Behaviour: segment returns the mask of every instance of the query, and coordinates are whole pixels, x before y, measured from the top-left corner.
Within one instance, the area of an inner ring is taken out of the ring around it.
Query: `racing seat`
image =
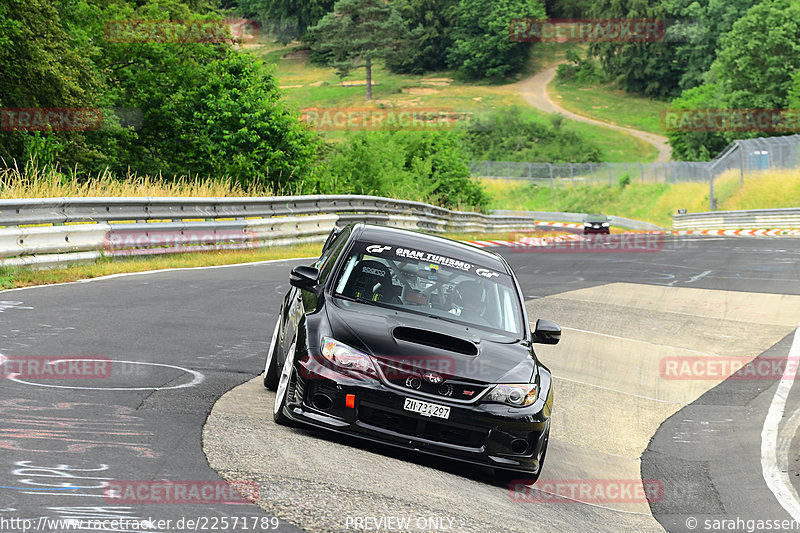
[[[391,273],[386,265],[380,262],[372,260],[361,260],[355,266],[342,292],[346,296],[368,300],[385,302],[391,304],[402,304],[398,292],[399,287],[395,287],[392,283]]]

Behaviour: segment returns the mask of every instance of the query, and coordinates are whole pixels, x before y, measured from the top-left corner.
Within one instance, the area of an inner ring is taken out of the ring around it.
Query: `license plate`
[[[423,416],[432,417],[436,417],[448,420],[450,412],[450,407],[430,403],[409,398],[405,398],[404,409],[410,411],[415,412]]]

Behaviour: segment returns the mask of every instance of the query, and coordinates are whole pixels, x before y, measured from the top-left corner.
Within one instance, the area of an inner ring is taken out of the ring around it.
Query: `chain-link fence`
[[[623,179],[628,179],[632,182],[647,183],[708,182],[713,187],[712,179],[729,170],[738,169],[743,180],[745,174],[760,170],[800,168],[800,135],[737,140],[733,142],[712,161],[702,162],[628,163],[533,163],[482,161],[471,163],[472,176],[497,179],[524,180],[551,187],[560,187],[580,185],[616,184]]]

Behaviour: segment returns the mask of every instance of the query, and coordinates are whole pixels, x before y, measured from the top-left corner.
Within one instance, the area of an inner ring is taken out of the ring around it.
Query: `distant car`
[[[595,214],[593,215],[588,215],[585,217],[583,230],[584,234],[595,233],[601,233],[610,234],[610,220],[607,216]]]
[[[331,234],[314,266],[298,266],[291,272],[290,288],[283,301],[266,360],[263,385],[275,391],[274,420],[280,424],[300,423],[411,450],[494,468],[498,478],[538,479],[548,446],[553,397],[551,372],[536,358],[533,343],[558,344],[562,330],[555,324],[540,318],[531,332],[521,289],[507,262],[499,255],[459,242],[417,232],[354,223]]]

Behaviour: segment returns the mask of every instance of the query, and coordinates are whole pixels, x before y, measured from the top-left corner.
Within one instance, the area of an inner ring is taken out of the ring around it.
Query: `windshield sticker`
[[[371,254],[380,254],[384,252],[385,251],[391,250],[392,247],[390,246],[375,245],[371,245],[366,247],[366,252],[370,253]]]
[[[470,271],[472,267],[470,263],[418,250],[414,250],[399,248],[394,253],[399,257],[408,258],[450,267],[465,271]]]
[[[422,263],[426,263],[429,270],[428,279],[437,281],[440,267],[448,267],[465,272],[469,272],[488,279],[492,279],[500,276],[501,272],[486,268],[479,267],[471,263],[429,252],[421,250],[398,247],[394,247],[390,245],[372,244],[361,244],[359,248],[369,254],[416,260]]]

